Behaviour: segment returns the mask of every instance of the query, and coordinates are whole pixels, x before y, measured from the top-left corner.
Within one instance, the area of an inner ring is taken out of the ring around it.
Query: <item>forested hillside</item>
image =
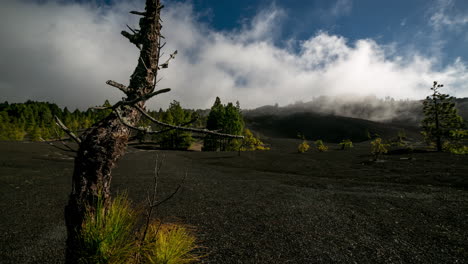
[[[0,140],[5,140],[16,141],[27,140],[38,141],[42,139],[46,140],[64,136],[64,132],[55,126],[54,116],[58,117],[73,131],[78,131],[82,129],[90,127],[93,123],[105,117],[110,112],[106,111],[89,109],[86,111],[75,110],[71,112],[66,107],[62,109],[55,104],[46,102],[40,102],[28,101],[25,103],[14,103],[10,104],[6,102],[0,104]]]
[[[110,110],[97,110],[91,108],[85,111],[81,111],[77,109],[72,112],[66,108],[61,108],[55,104],[47,102],[42,102],[28,101],[24,103],[0,103],[0,140],[5,141],[17,141],[28,140],[32,141],[51,140],[61,137],[65,137],[65,133],[55,125],[54,116],[60,118],[67,127],[71,130],[78,133],[110,114]],[[178,124],[186,122],[193,119],[197,120],[190,125],[197,127],[203,127],[206,122],[207,111],[199,110],[191,110],[183,109],[177,101],[174,101],[169,109],[165,111],[161,109],[158,111],[147,111],[151,116],[164,121],[170,124]],[[162,139],[173,138],[173,134],[168,133],[152,139]],[[150,122],[143,121],[138,126],[149,126]],[[102,106],[111,106],[107,100]],[[133,136],[139,137],[137,133]]]

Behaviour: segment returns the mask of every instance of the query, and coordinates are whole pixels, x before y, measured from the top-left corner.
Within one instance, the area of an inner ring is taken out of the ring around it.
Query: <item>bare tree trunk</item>
[[[105,203],[109,202],[112,176],[111,172],[119,158],[124,154],[131,130],[121,122],[114,110],[106,119],[102,120],[86,131],[80,138],[81,142],[74,165],[74,171],[72,181],[72,188],[68,204],[65,208],[65,218],[68,232],[66,258],[67,263],[76,263],[79,257],[77,236],[81,227],[86,206],[94,206],[99,195],[103,198]],[[137,66],[131,77],[129,87],[109,81],[109,84],[125,92],[127,96],[126,101],[135,100],[154,91],[158,69],[161,37],[160,11],[162,7],[159,0],[146,0],[146,7],[145,12],[132,11],[131,13],[142,16],[139,23],[141,30],[131,30],[134,34],[122,31],[122,35],[127,38],[141,50]],[[121,115],[127,122],[135,124],[140,119],[141,113],[133,107],[121,107]],[[145,100],[141,100],[136,104],[142,108]]]

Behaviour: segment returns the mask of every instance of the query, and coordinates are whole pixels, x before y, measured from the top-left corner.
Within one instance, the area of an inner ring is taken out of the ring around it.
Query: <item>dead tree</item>
[[[160,13],[163,7],[160,0],[146,0],[146,7],[144,12],[132,11],[130,13],[140,16],[139,25],[140,29],[127,28],[132,32],[122,31],[121,34],[137,47],[140,51],[137,65],[130,79],[128,86],[110,80],[105,83],[122,91],[127,96],[109,108],[114,111],[104,119],[95,124],[78,137],[73,133],[57,118],[57,123],[79,146],[75,160],[72,181],[72,189],[67,206],[65,208],[65,218],[68,232],[66,258],[68,263],[76,263],[79,257],[78,246],[78,235],[81,227],[86,206],[93,208],[99,196],[107,205],[111,194],[110,190],[112,177],[111,173],[117,162],[124,153],[127,145],[131,130],[137,130],[149,133],[160,133],[172,129],[177,129],[199,133],[216,135],[224,137],[237,138],[242,138],[241,136],[224,134],[206,130],[166,124],[154,119],[146,113],[144,107],[145,101],[159,94],[170,92],[169,88],[156,90],[158,70],[168,67],[169,63],[176,55],[177,51],[172,54],[164,63],[160,64],[161,50],[164,46]],[[137,127],[136,125],[142,116],[149,119],[161,127],[161,131],[153,131],[148,128]]]

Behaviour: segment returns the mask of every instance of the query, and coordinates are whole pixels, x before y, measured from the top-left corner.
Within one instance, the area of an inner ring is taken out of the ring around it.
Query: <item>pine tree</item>
[[[443,87],[443,84],[438,84],[435,80],[431,89],[432,95],[426,97],[426,98],[423,102],[423,106],[424,118],[421,124],[423,130],[422,134],[423,134],[427,142],[436,144],[437,151],[441,152],[444,142],[450,142],[453,138],[452,131],[460,129],[464,127],[463,119],[459,116],[455,107],[454,98],[447,94],[443,94],[438,90]]]
[[[207,121],[207,129],[216,130],[216,129],[220,129],[224,126],[223,125],[224,108],[219,97],[216,97],[214,105],[211,108]]]
[[[207,129],[220,131],[223,127],[224,108],[219,97],[216,97],[215,102],[211,108],[210,112],[207,118],[207,123],[206,125]],[[216,136],[211,135],[207,135],[204,139],[203,150],[212,151],[221,150],[221,139]]]
[[[186,132],[177,130],[171,130],[162,134],[161,145],[163,148],[176,149],[186,149],[189,147],[193,140],[190,132]],[[166,112],[163,115],[163,122],[173,125],[183,125],[190,122],[191,118],[191,113],[183,109],[178,101],[174,100],[170,105]]]
[[[241,135],[244,128],[244,122],[240,110],[240,106],[237,101],[236,106],[229,102],[225,107],[221,102],[220,98],[216,97],[215,103],[212,107],[207,119],[207,128],[211,130],[215,130],[234,135]],[[216,150],[225,151],[229,151],[238,150],[241,144],[241,141],[233,138],[222,138],[215,136],[207,135],[204,140],[204,150],[212,151]]]

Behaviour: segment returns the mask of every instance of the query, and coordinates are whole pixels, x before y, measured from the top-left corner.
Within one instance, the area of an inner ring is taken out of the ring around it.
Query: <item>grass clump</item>
[[[328,151],[328,147],[324,145],[323,141],[322,140],[318,140],[314,142],[316,146],[318,151],[320,152],[324,152]]]
[[[306,140],[302,140],[304,141],[300,144],[299,144],[298,148],[298,152],[300,153],[304,153],[308,151],[310,147],[310,146],[307,142]]]
[[[163,223],[156,221],[148,226],[147,232],[143,238],[139,238],[141,233],[135,224],[141,222],[140,216],[131,206],[125,194],[121,194],[111,201],[109,205],[105,206],[102,199],[98,199],[95,210],[88,208],[79,234],[80,244],[80,258],[77,263],[94,263],[99,264],[110,263],[115,264],[126,263],[181,264],[190,263],[199,259],[191,252],[197,248],[196,240],[187,227],[177,224]]]
[[[98,198],[96,206],[96,210],[92,210],[90,206],[87,208],[79,236],[81,244],[81,251],[79,263],[125,263],[131,257],[134,252],[135,243],[132,236],[136,220],[137,220],[135,211],[132,209],[126,195],[122,194],[117,196],[106,208],[102,198]]]
[[[353,148],[353,144],[351,140],[349,139],[344,139],[346,140],[342,140],[339,144],[341,146],[341,150],[344,150]]]
[[[154,222],[149,227],[148,233],[145,239],[143,250],[143,255],[144,263],[165,264],[181,264],[190,263],[198,260],[198,257],[191,253],[196,247],[197,249],[195,237],[190,233],[189,229],[183,226],[175,224],[163,224],[159,222]]]

